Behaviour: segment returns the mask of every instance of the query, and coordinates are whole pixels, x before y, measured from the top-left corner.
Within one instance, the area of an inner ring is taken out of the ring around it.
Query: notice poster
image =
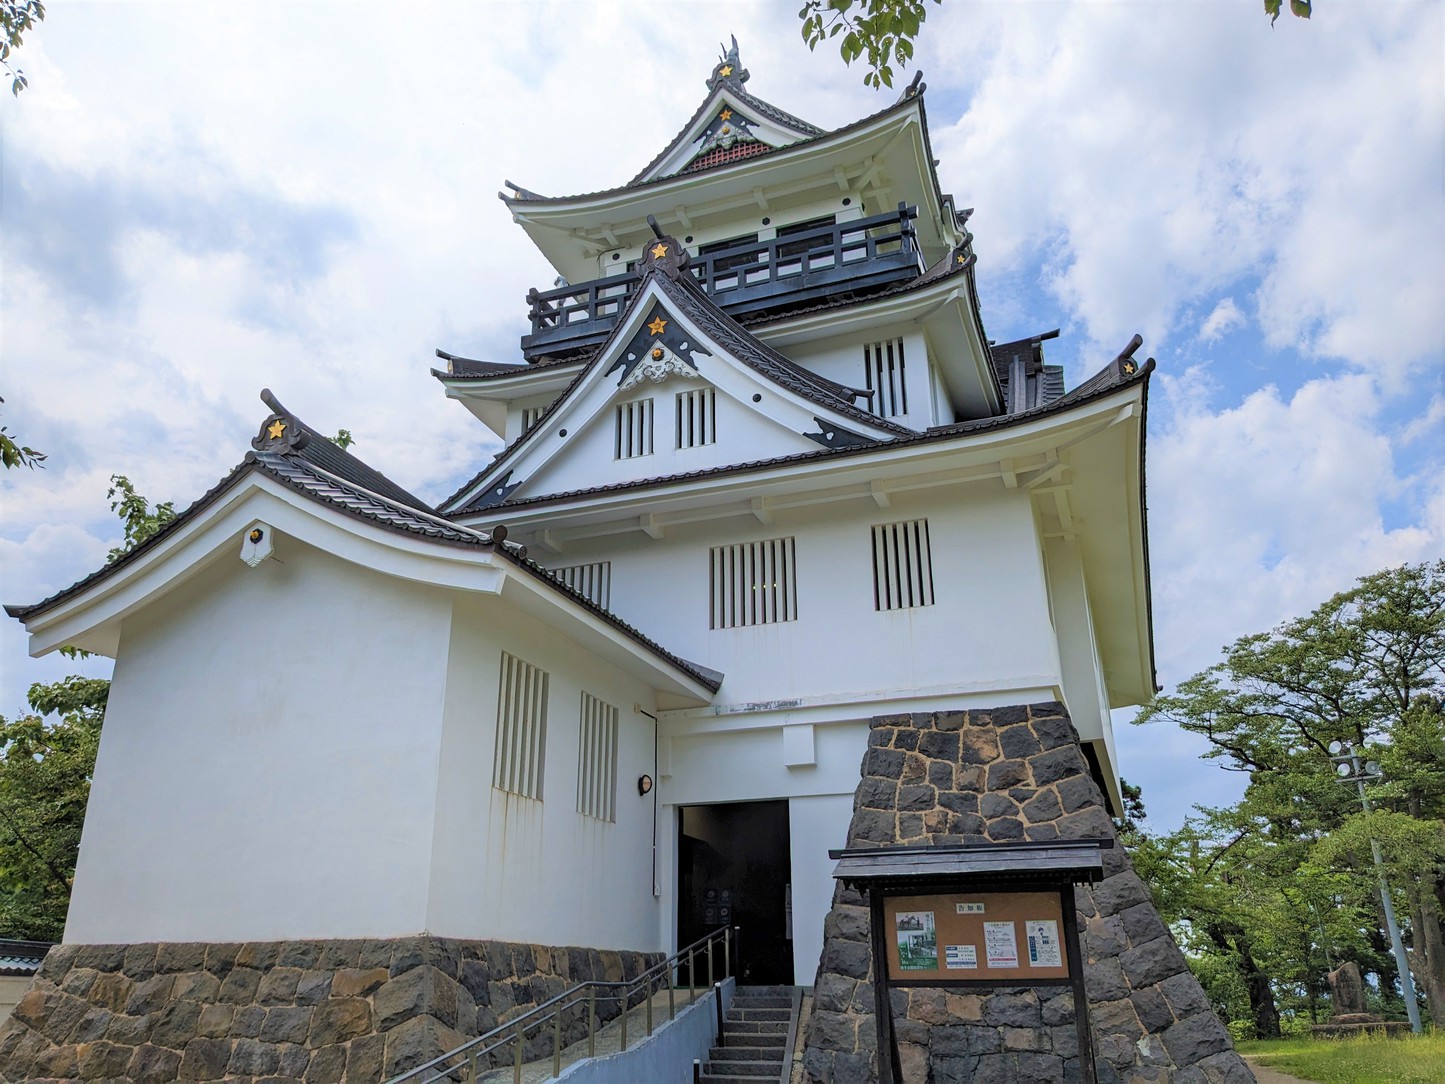
[[[945,945],[945,962],[947,970],[972,969],[977,969],[977,950],[975,945],[968,944],[964,945]]]
[[[984,922],[984,938],[988,968],[1018,968],[1019,962],[1014,924],[1011,920],[1004,922]]]
[[[895,919],[895,925],[900,969],[904,971],[936,971],[939,965],[934,915],[932,911],[910,912],[898,912]]]
[[[1057,921],[1052,920],[1025,920],[1025,931],[1030,965],[1040,967],[1062,967],[1062,953]]]

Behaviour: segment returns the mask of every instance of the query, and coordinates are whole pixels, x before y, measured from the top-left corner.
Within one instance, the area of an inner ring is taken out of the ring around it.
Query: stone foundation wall
[[[420,1064],[584,981],[630,979],[661,959],[660,954],[423,937],[392,939],[212,944],[60,945],[51,951],[35,981],[0,1031],[0,1078],[6,1081],[123,1080],[146,1084],[179,1080],[292,1082],[379,1081]],[[534,1039],[529,1057],[550,1051],[551,1033]],[[569,1023],[570,1039],[585,1031],[585,1019]],[[619,1007],[598,1003],[599,1017],[615,1016]]]
[[[848,846],[952,844],[1115,836],[1102,794],[1090,776],[1076,733],[1062,705],[1048,703],[981,710],[873,718],[849,833]],[[1103,852],[1105,877],[1098,885],[1075,889],[1096,1068],[1100,1083],[1249,1084],[1255,1077],[1235,1051],[1121,846]],[[891,1004],[904,1084],[1050,1084],[1081,1080],[1072,992],[1058,987],[1019,987],[982,991],[940,988],[892,990]],[[804,1074],[810,1083],[869,1084],[878,1080],[868,903],[858,892],[839,886],[825,928],[825,942],[806,1039]]]

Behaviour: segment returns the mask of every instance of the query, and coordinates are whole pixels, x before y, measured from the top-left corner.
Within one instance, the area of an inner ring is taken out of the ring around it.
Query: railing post
[[[626,1051],[628,1039],[628,1024],[629,998],[624,987],[622,998],[620,1043],[620,1051]]]
[[[734,952],[733,970],[730,976],[741,982],[742,977],[741,970],[741,926],[733,926],[733,954]]]
[[[715,937],[708,940],[706,949],[707,955],[707,963],[708,985],[711,986],[714,982],[714,953]]]
[[[717,1040],[715,1045],[723,1046],[724,1026],[724,1015],[722,1003],[722,985],[719,981],[713,985],[713,991],[715,998],[715,1010],[717,1030]]]
[[[516,1030],[516,1048],[514,1058],[514,1084],[521,1084],[521,1077],[524,1060],[525,1040],[525,1026],[519,1021]]]
[[[674,969],[670,962],[667,968],[667,981],[669,1020],[675,1019],[675,990]]]
[[[694,1084],[701,1084],[701,1077],[702,1063],[700,1059],[694,1059],[693,1068],[693,1078]]]
[[[645,989],[646,1003],[645,1017],[646,1021],[646,1034],[651,1036],[653,1032],[652,978],[649,974],[646,979]]]
[[[596,1017],[596,986],[589,986],[588,1035],[588,1058],[595,1057]]]
[[[469,1081],[476,1081],[478,1068],[476,1049],[468,1050],[467,1075],[466,1079]]]
[[[694,952],[690,947],[687,955],[689,976],[689,1006],[695,1002],[695,983]]]
[[[554,1044],[552,1076],[559,1076],[561,1071],[561,1043],[562,1039],[561,1026],[561,1008],[554,1010],[553,1021],[553,1040]]]

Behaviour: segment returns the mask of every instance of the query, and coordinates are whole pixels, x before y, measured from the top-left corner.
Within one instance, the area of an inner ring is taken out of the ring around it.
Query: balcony
[[[914,278],[923,270],[913,222],[918,208],[900,204],[896,212],[847,222],[827,224],[765,240],[744,242],[691,257],[690,273],[718,306],[736,319],[772,310],[783,311],[840,293],[866,292]],[[565,355],[600,344],[611,332],[640,286],[640,275],[632,272],[543,292],[528,292],[531,333],[522,338],[523,355],[530,361],[540,357]]]

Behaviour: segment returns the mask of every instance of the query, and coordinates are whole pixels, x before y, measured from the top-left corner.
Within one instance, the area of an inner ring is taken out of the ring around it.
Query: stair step
[[[768,1021],[772,1022],[781,1021],[785,1022],[791,1020],[791,1008],[740,1008],[735,1005],[728,1011],[728,1018],[743,1021]]]
[[[699,1080],[705,1084],[757,1084],[758,1079],[769,1079],[756,1077],[742,1077],[731,1075],[718,1075],[705,1071],[699,1076]]]
[[[734,1046],[760,1048],[781,1048],[786,1041],[787,1033],[785,1028],[774,1032],[746,1032],[740,1031],[724,1032],[722,1043],[726,1046]]]
[[[741,1034],[786,1035],[788,1028],[788,1021],[780,1021],[734,1020],[730,1019],[726,1021],[724,1029],[725,1033],[734,1032]]]
[[[710,1062],[735,1061],[765,1061],[777,1064],[783,1060],[783,1052],[781,1047],[763,1048],[732,1046],[715,1046],[710,1049],[709,1056]]]
[[[778,1078],[781,1062],[754,1062],[713,1060],[708,1063],[708,1070],[713,1073],[738,1077],[763,1078]]]
[[[792,1001],[790,997],[780,996],[753,996],[735,995],[732,1001],[732,1005],[750,1008],[776,1008],[791,1009]]]

